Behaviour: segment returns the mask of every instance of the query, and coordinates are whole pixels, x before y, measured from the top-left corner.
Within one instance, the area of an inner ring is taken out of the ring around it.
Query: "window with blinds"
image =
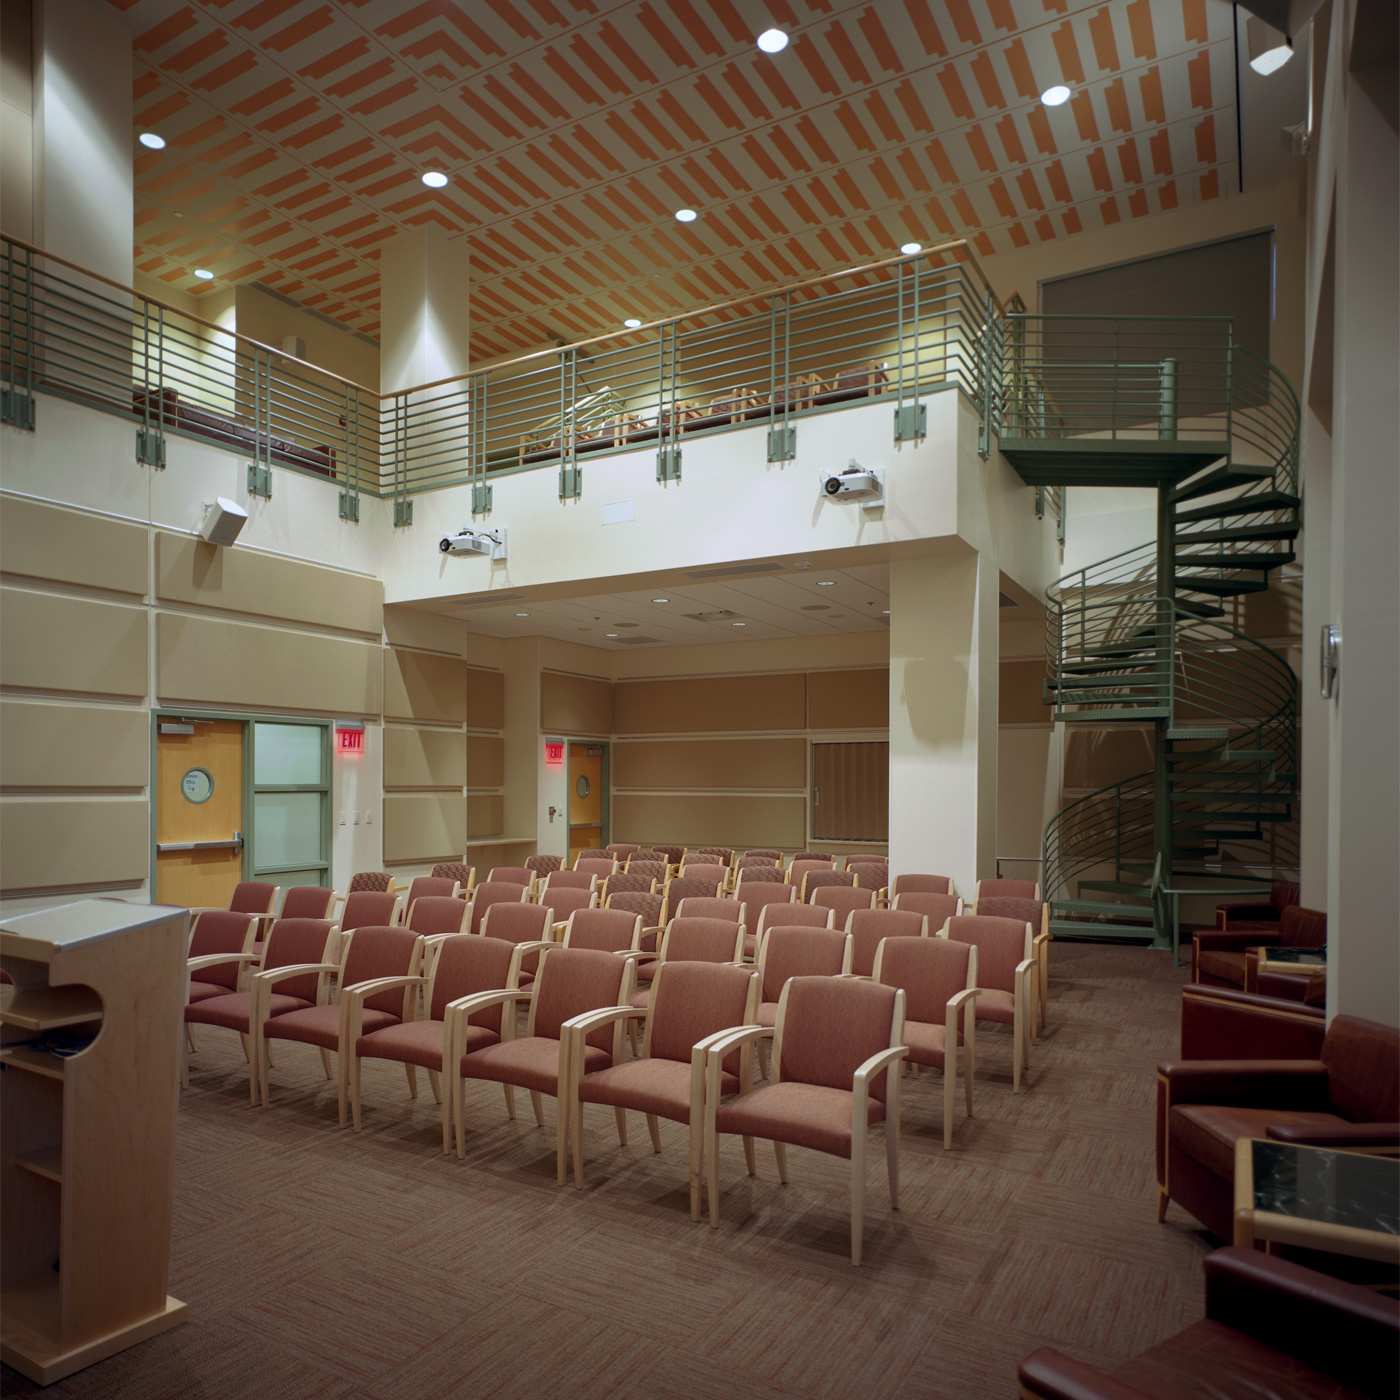
[[[889,742],[822,742],[813,744],[813,840],[818,841],[888,840]]]

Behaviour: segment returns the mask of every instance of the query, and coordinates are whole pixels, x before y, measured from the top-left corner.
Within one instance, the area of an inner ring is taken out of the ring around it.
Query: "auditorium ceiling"
[[[1237,189],[1232,9],[1218,0],[549,0],[108,0],[134,29],[136,128],[166,137],[164,150],[136,148],[136,266],[187,294],[255,280],[369,337],[379,330],[379,247],[397,231],[433,223],[471,246],[473,351],[476,360],[612,331],[628,316],[649,320],[896,254],[903,243],[968,238],[983,255],[1014,250],[1213,198]],[[753,37],[772,22],[792,35],[783,53],[760,53]],[[1064,106],[1043,106],[1039,93],[1058,83],[1073,89]],[[420,183],[427,169],[450,176],[441,190]],[[700,216],[684,225],[673,214],[684,206]]]

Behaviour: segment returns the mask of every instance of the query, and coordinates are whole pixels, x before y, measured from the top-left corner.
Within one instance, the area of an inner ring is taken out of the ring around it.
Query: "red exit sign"
[[[565,751],[565,746],[563,742],[545,742],[545,762],[548,767],[560,767],[564,765]]]
[[[341,729],[337,731],[338,737],[338,747],[341,752],[362,753],[364,748],[364,730]]]

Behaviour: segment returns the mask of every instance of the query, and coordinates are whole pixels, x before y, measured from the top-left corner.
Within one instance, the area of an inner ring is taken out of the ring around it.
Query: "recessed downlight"
[[[607,638],[616,639],[620,635],[617,633],[608,633],[604,635]]]
[[[449,184],[449,178],[445,173],[438,171],[426,171],[421,176],[422,183],[431,188],[441,188]]]
[[[211,270],[203,269],[197,269],[193,272],[195,277],[202,280],[212,280],[215,275]]]
[[[817,580],[817,586],[824,587],[828,587],[835,586],[835,580]]]
[[[664,604],[669,603],[669,598],[658,597],[651,600],[654,604]]]
[[[641,320],[637,318],[628,318],[623,323],[626,328],[631,329],[639,328],[642,324]]]
[[[882,612],[882,616],[890,616],[890,610],[885,608]]]
[[[741,621],[737,621],[730,624],[735,627],[746,627],[746,622]]]
[[[1041,100],[1044,105],[1051,107],[1056,107],[1064,104],[1071,96],[1071,90],[1068,86],[1060,85],[1055,85],[1042,92]]]
[[[138,138],[141,144],[149,149],[156,150],[163,149],[167,144],[165,138],[153,132],[142,132]]]
[[[900,252],[905,255],[910,255],[918,253],[923,249],[920,243],[911,241],[901,245]]]
[[[518,612],[514,614],[518,618],[528,618],[531,614],[528,612]]]
[[[786,48],[789,42],[789,37],[784,31],[774,28],[765,31],[758,36],[756,42],[759,49],[765,53],[774,54],[780,52]]]
[[[687,208],[683,208],[675,212],[675,217],[679,222],[688,223],[696,220],[698,215],[695,210]]]

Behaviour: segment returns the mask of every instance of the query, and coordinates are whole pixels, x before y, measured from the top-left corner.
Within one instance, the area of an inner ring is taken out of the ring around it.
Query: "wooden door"
[[[166,720],[158,724],[156,788],[156,901],[187,906],[226,906],[243,872],[244,807],[243,782],[244,723],[237,721],[185,722]],[[193,729],[190,733],[165,732],[176,727]]]
[[[569,748],[569,844],[571,865],[580,850],[601,848],[603,835],[603,745],[571,744]]]

